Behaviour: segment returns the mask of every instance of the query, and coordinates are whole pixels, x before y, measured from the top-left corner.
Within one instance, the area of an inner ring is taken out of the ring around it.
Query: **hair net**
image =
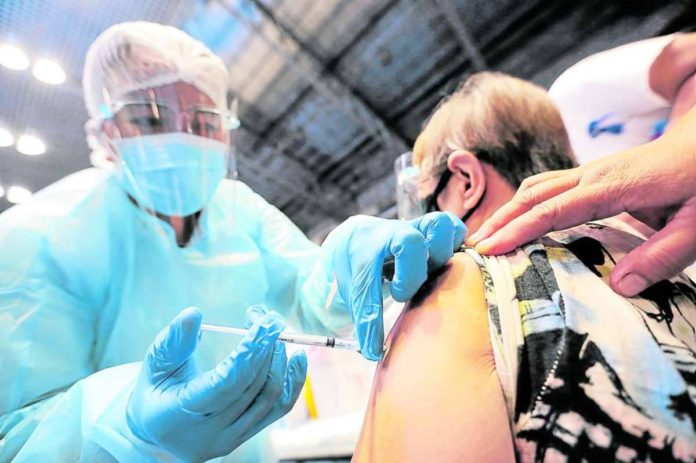
[[[116,24],[99,35],[87,52],[83,76],[83,86],[85,101],[90,118],[86,126],[89,146],[96,151],[104,149],[95,134],[104,110],[124,95],[134,91],[181,81],[194,85],[213,100],[219,109],[225,109],[228,80],[228,73],[224,62],[202,43],[175,27],[149,22],[140,21]]]

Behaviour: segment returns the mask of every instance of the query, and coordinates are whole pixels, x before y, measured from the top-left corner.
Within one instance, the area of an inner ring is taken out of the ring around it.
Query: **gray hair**
[[[455,92],[441,101],[425,125],[414,146],[414,161],[426,175],[441,173],[445,168],[449,154],[456,150],[466,150],[472,152],[483,162],[489,164],[514,187],[518,187],[525,178],[541,172],[570,168],[576,165],[561,116],[543,88],[529,82],[502,73],[492,72],[481,72],[471,76],[462,83]]]

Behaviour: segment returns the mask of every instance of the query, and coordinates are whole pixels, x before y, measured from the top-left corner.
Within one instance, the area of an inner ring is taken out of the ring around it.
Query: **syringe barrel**
[[[324,347],[329,346],[329,338],[321,336],[304,335],[300,334],[282,332],[278,339],[281,341],[286,342],[305,345],[316,346]]]
[[[334,339],[334,347],[344,349],[350,350],[359,351],[359,346],[356,341],[347,339],[335,338]]]

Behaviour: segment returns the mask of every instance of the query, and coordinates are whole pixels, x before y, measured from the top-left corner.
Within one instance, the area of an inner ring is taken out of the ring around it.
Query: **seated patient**
[[[353,461],[391,462],[622,461],[696,461],[696,287],[685,275],[656,284],[634,298],[626,299],[611,291],[607,277],[617,261],[640,242],[640,238],[614,227],[609,220],[550,234],[505,256],[483,257],[466,248],[407,305],[387,340],[387,349],[376,373],[367,414]],[[547,170],[573,166],[566,133],[558,113],[542,88],[503,74],[482,73],[472,76],[451,96],[440,104],[414,145],[414,161],[421,168],[421,192],[432,209],[447,210],[463,217],[471,233],[504,202],[510,199],[524,177]]]

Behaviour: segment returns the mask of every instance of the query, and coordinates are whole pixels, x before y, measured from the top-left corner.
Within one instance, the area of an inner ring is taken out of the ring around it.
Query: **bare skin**
[[[424,285],[400,316],[387,340],[387,351],[377,370],[360,439],[353,458],[353,462],[382,462],[386,461],[413,462],[432,461],[433,455],[437,455],[437,461],[476,461],[495,462],[514,461],[513,444],[502,390],[496,373],[488,329],[487,311],[480,271],[471,258],[460,253],[455,255],[441,274]],[[466,222],[468,230],[474,230],[514,195],[514,188],[489,165],[478,160],[475,155],[465,150],[457,150],[449,156],[447,166],[453,173],[447,185],[437,199],[439,209],[463,216],[470,208],[477,207]],[[413,155],[417,163],[422,161],[422,155],[416,148]]]
[[[693,74],[683,82],[673,99],[668,128],[669,129],[679,120],[692,108],[696,105],[696,75]]]
[[[377,370],[361,435],[352,462],[382,462],[389,461],[410,462],[437,461],[474,461],[497,462],[514,461],[513,442],[503,395],[495,368],[488,330],[486,305],[480,271],[471,258],[463,254],[456,254],[442,274],[421,289],[401,315],[387,340],[387,351]]]
[[[673,101],[678,93],[679,89],[688,78],[696,72],[696,33],[686,33],[677,35],[660,53],[653,62],[649,70],[648,81],[651,89],[669,101]]]
[[[668,128],[672,126],[688,112],[696,103],[696,33],[684,33],[676,36],[660,53],[650,67],[648,79],[651,89],[672,103],[670,115]]]

